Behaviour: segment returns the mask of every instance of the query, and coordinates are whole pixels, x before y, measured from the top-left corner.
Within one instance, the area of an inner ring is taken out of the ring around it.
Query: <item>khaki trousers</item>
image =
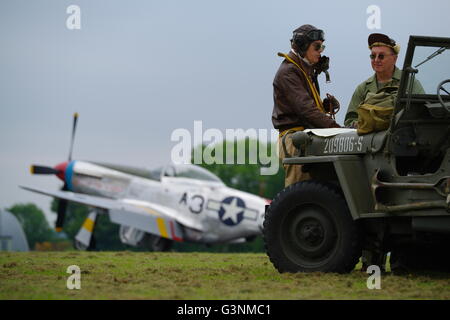
[[[288,165],[282,164],[285,171],[285,187],[297,182],[301,181],[310,180],[311,178],[309,174],[302,172],[302,165]],[[287,137],[285,139],[286,151],[291,157],[299,155],[297,148],[293,145],[292,138],[292,134],[296,132],[289,132],[283,135]],[[281,162],[289,155],[285,155],[282,143],[283,137],[278,138],[279,149],[278,147],[279,153],[279,157]]]

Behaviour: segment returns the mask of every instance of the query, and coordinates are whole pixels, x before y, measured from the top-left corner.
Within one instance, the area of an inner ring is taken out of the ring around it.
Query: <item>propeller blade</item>
[[[59,199],[57,211],[57,218],[55,226],[55,230],[58,232],[61,232],[63,227],[64,221],[68,203],[68,201],[64,199]]]
[[[78,113],[74,113],[72,133],[71,140],[69,155],[68,160],[71,161],[72,157],[72,153],[73,149],[74,141],[76,130],[78,115]]]
[[[63,227],[64,222],[67,209],[68,201],[68,200],[63,199],[59,199],[58,201],[57,214],[57,219],[55,224],[55,228],[56,232],[61,232]],[[61,190],[63,191],[67,191],[68,187],[66,182]]]
[[[57,170],[51,167],[45,166],[36,165],[32,165],[31,164],[30,169],[31,174],[58,174],[59,172],[59,170]]]

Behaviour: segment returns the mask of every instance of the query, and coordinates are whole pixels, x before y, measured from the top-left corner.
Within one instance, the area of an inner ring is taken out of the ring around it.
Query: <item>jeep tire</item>
[[[343,196],[336,187],[317,181],[302,181],[289,186],[280,192],[275,198],[268,209],[265,217],[263,235],[267,253],[272,263],[279,272],[331,272],[344,273],[351,272],[358,262],[361,255],[361,244],[359,231],[357,223],[353,220]]]

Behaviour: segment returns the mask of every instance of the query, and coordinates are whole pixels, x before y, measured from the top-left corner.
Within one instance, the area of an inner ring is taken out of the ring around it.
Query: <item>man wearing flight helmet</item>
[[[273,82],[273,90],[274,106],[272,116],[272,122],[275,128],[279,130],[279,154],[281,161],[286,157],[282,144],[284,138],[287,153],[291,155],[296,154],[296,149],[291,142],[291,136],[294,132],[308,128],[320,128],[341,127],[326,113],[339,107],[339,103],[331,94],[322,102],[317,82],[317,75],[328,68],[328,58],[320,56],[324,48],[324,32],[311,25],[306,24],[294,30],[291,42],[291,51],[287,54],[278,53],[278,55],[285,58],[278,69]],[[302,172],[301,165],[283,165],[285,170],[285,187],[296,182],[310,179],[309,174]]]

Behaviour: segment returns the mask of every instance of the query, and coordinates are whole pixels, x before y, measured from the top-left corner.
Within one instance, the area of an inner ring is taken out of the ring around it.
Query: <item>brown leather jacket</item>
[[[318,128],[341,127],[335,121],[318,109],[313,99],[313,95],[303,74],[296,65],[285,60],[281,64],[275,76],[273,83],[274,92],[273,90],[274,106],[272,116],[272,122],[275,128],[281,131],[291,128],[302,126],[306,128]],[[298,64],[302,66],[308,75],[309,74],[312,82],[312,67],[308,65],[300,59],[291,51],[288,56]]]

